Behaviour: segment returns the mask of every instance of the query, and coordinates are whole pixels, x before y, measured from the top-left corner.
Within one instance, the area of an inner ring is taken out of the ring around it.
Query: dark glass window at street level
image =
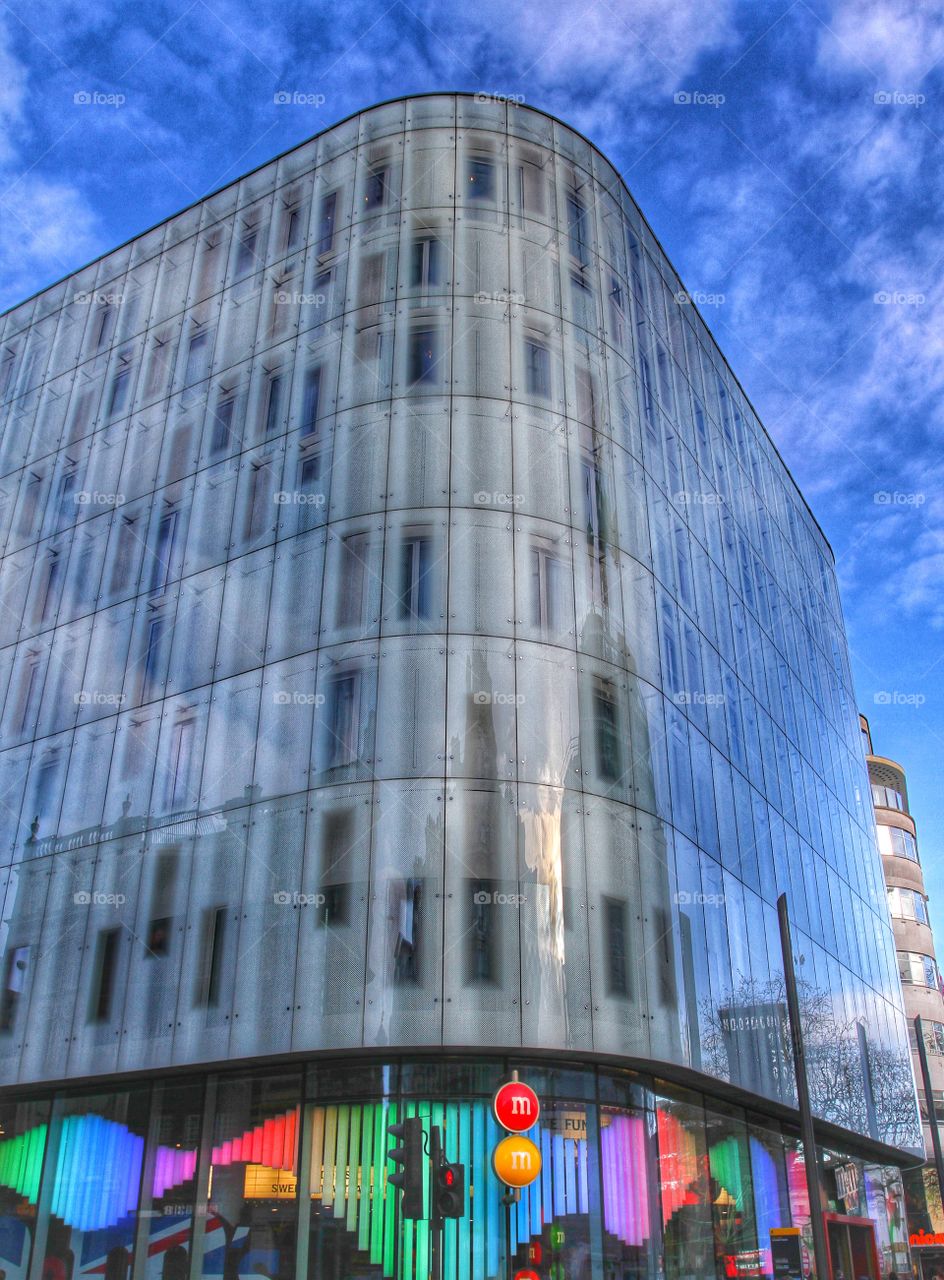
[[[338,197],[338,192],[334,191],[323,197],[320,208],[318,237],[317,242],[317,252],[321,254],[328,253],[333,248]]]
[[[403,539],[401,548],[400,581],[398,611],[400,619],[427,619],[430,615],[432,566],[432,539],[427,533],[406,533]]]
[[[412,287],[423,288],[439,285],[441,280],[442,244],[434,237],[429,236],[415,239],[412,246],[410,281]]]
[[[469,198],[473,200],[491,200],[495,198],[495,166],[491,161],[481,158],[473,157],[467,162],[466,177],[466,191]]]
[[[526,388],[529,395],[547,399],[550,395],[550,353],[546,344],[537,339],[530,338],[525,340]]]
[[[435,329],[418,329],[410,334],[408,377],[409,384],[429,384],[437,381],[437,346]]]

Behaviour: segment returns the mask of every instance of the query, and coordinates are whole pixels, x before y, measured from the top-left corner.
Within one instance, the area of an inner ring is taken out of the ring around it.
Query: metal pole
[[[944,1204],[944,1158],[934,1102],[925,1040],[923,1034],[922,1018],[919,1014],[914,1020],[918,1053],[929,1121],[936,1172],[942,1204]]]
[[[818,1280],[829,1280],[828,1251],[822,1208],[815,1133],[810,1102],[805,1052],[786,894],[781,894],[777,903],[784,971],[786,995],[796,1080],[801,1134],[804,1148],[806,1180],[810,1208],[815,1272]]]

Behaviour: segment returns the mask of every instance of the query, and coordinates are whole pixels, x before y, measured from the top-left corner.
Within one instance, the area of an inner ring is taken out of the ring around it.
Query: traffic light
[[[465,1187],[465,1172],[463,1164],[453,1163],[445,1163],[433,1169],[433,1218],[461,1218],[464,1213]]]
[[[401,1144],[388,1151],[388,1158],[399,1167],[396,1172],[388,1175],[388,1183],[402,1191],[400,1205],[402,1217],[409,1219],[422,1219],[424,1215],[423,1193],[424,1149],[423,1123],[420,1117],[404,1119],[401,1123],[388,1126],[388,1133]]]

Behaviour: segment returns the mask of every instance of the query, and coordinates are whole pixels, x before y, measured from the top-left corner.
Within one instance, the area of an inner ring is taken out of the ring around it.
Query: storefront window
[[[709,1165],[703,1107],[697,1102],[678,1101],[665,1097],[658,1097],[656,1111],[658,1147],[659,1185],[662,1207],[666,1280],[703,1280],[716,1274],[715,1261],[716,1257],[713,1206],[716,1190]]]
[[[0,1106],[0,1227],[0,1264],[6,1280],[25,1280],[36,1230],[36,1215],[40,1186],[40,1179],[48,1136],[50,1107],[48,1103],[7,1103]]]
[[[57,1099],[53,1112],[40,1207],[42,1216],[36,1236],[36,1254],[30,1272],[36,1280],[78,1280],[78,1276],[101,1275],[107,1280],[128,1280],[135,1257],[139,1202],[148,1119],[149,1088],[104,1095]]]
[[[296,1233],[301,1081],[298,1073],[281,1075],[245,1076],[218,1080],[207,1184],[207,1231],[202,1243],[202,1275],[205,1280],[252,1280],[260,1276],[273,1280],[293,1280],[296,1269]]]

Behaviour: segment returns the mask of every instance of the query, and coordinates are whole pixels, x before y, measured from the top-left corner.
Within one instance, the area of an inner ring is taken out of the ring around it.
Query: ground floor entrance
[[[826,1218],[831,1280],[882,1280],[879,1265],[874,1223],[869,1219],[827,1213]]]

